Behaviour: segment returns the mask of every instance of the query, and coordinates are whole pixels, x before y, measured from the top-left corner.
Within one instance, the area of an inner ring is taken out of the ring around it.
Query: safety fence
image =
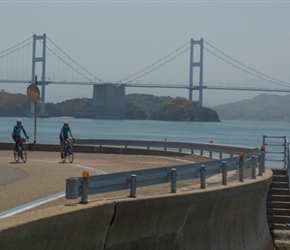
[[[75,145],[89,145],[103,147],[122,147],[126,149],[133,148],[151,150],[174,151],[174,152],[195,154],[212,157],[218,154],[217,158],[222,159],[225,155],[229,156],[238,155],[242,150],[245,154],[257,151],[257,148],[235,146],[210,143],[198,143],[182,142],[168,141],[165,137],[164,141],[158,141],[126,140],[122,140],[100,139],[76,139]]]
[[[263,135],[263,149],[265,152],[265,156],[268,155],[265,158],[265,161],[273,162],[273,161],[282,163],[284,169],[287,169],[288,180],[289,188],[290,190],[290,150],[288,138],[285,136],[271,136]]]
[[[105,145],[124,146],[134,146],[152,148],[164,147],[164,151],[170,148],[177,148],[180,152],[184,149],[199,150],[201,153],[206,150],[211,154],[217,151],[220,155],[229,153],[232,157],[203,162],[174,166],[124,172],[108,174],[89,176],[88,172],[84,171],[81,177],[72,177],[66,179],[66,199],[77,199],[81,197],[81,203],[88,203],[88,195],[90,195],[130,189],[129,197],[137,197],[137,187],[142,187],[167,183],[171,182],[171,192],[174,193],[176,192],[177,181],[200,178],[200,188],[205,190],[206,184],[206,177],[218,174],[222,174],[222,185],[227,185],[227,171],[238,170],[240,183],[244,181],[244,171],[245,167],[251,167],[252,178],[256,179],[256,170],[258,166],[258,174],[261,175],[265,170],[265,153],[257,148],[242,147],[225,145],[220,145],[197,143],[169,142],[147,141],[97,140],[77,140],[76,143],[81,144],[93,145],[97,144],[101,146]]]

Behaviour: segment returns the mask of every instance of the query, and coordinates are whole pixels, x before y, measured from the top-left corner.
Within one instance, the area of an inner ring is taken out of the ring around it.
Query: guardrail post
[[[227,185],[227,163],[228,162],[224,161],[222,163],[222,185]]]
[[[265,151],[262,151],[262,172],[265,173]]]
[[[263,154],[259,153],[258,162],[259,160],[259,176],[262,176],[262,155]]]
[[[164,138],[164,151],[167,151],[166,142],[167,142],[167,138]]]
[[[205,165],[201,165],[200,168],[200,187],[201,189],[205,189],[206,184],[205,171],[206,173]]]
[[[131,182],[130,193],[130,197],[135,198],[136,198],[136,189],[137,175],[133,174],[131,176],[131,180],[130,184]]]
[[[242,152],[240,153],[239,166],[239,181],[242,182],[244,181],[244,157],[243,159],[244,153]]]
[[[88,183],[89,183],[88,179],[89,173],[85,171],[84,170],[82,174],[83,178],[81,182],[81,199],[80,203],[83,204],[87,204],[88,202]]]
[[[171,193],[176,193],[176,186],[177,184],[176,177],[177,173],[176,175],[176,170],[177,169],[173,168],[171,170]]]
[[[252,179],[256,179],[256,170],[257,164],[256,157],[253,155],[251,158],[252,173],[251,171],[252,175]]]
[[[261,162],[262,172],[265,173],[265,151],[266,153],[265,149],[265,145],[263,142],[263,146],[262,144],[260,151],[261,149],[262,161]]]
[[[68,199],[77,199],[79,195],[79,190],[80,186],[79,179],[75,177],[71,177],[73,178],[67,178],[66,181],[66,187],[65,198]]]
[[[211,151],[209,151],[209,157],[212,158],[213,152]],[[214,143],[212,142],[214,141],[210,140],[210,144]]]

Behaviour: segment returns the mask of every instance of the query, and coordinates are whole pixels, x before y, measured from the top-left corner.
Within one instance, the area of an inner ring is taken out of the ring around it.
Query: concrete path
[[[87,171],[90,175],[94,175],[102,173],[107,173],[127,171],[138,169],[154,168],[164,166],[171,166],[185,164],[189,162],[206,160],[195,156],[175,157],[150,156],[110,154],[75,153],[75,159],[73,163],[61,163],[59,156],[59,152],[39,152],[27,151],[28,158],[26,163],[15,163],[13,157],[12,151],[0,151],[0,218],[12,213],[16,207],[18,213],[20,209],[30,209],[34,207],[43,207],[76,202],[75,200],[65,200],[64,195],[66,178],[73,177],[81,177],[83,170]]]

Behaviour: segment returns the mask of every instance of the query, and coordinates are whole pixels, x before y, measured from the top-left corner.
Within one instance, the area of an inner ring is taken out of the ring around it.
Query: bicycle
[[[70,140],[65,140],[64,143],[65,143],[64,148],[63,156],[62,154],[61,157],[62,162],[65,162],[66,160],[67,157],[69,161],[71,163],[73,163],[74,158],[73,145],[74,140],[73,139],[71,143]]]
[[[19,158],[21,158],[22,162],[25,163],[27,159],[27,154],[26,149],[24,145],[24,144],[26,141],[26,139],[24,138],[20,138],[18,142],[18,144],[16,150],[13,151],[14,158],[16,162],[19,162]],[[27,140],[28,142],[28,139]]]

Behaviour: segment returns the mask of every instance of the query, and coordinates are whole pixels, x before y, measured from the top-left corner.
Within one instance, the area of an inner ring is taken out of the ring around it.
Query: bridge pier
[[[104,84],[102,85],[94,85],[93,92],[93,106],[96,114],[95,118],[100,119],[125,119],[125,86],[123,85],[109,84]]]

